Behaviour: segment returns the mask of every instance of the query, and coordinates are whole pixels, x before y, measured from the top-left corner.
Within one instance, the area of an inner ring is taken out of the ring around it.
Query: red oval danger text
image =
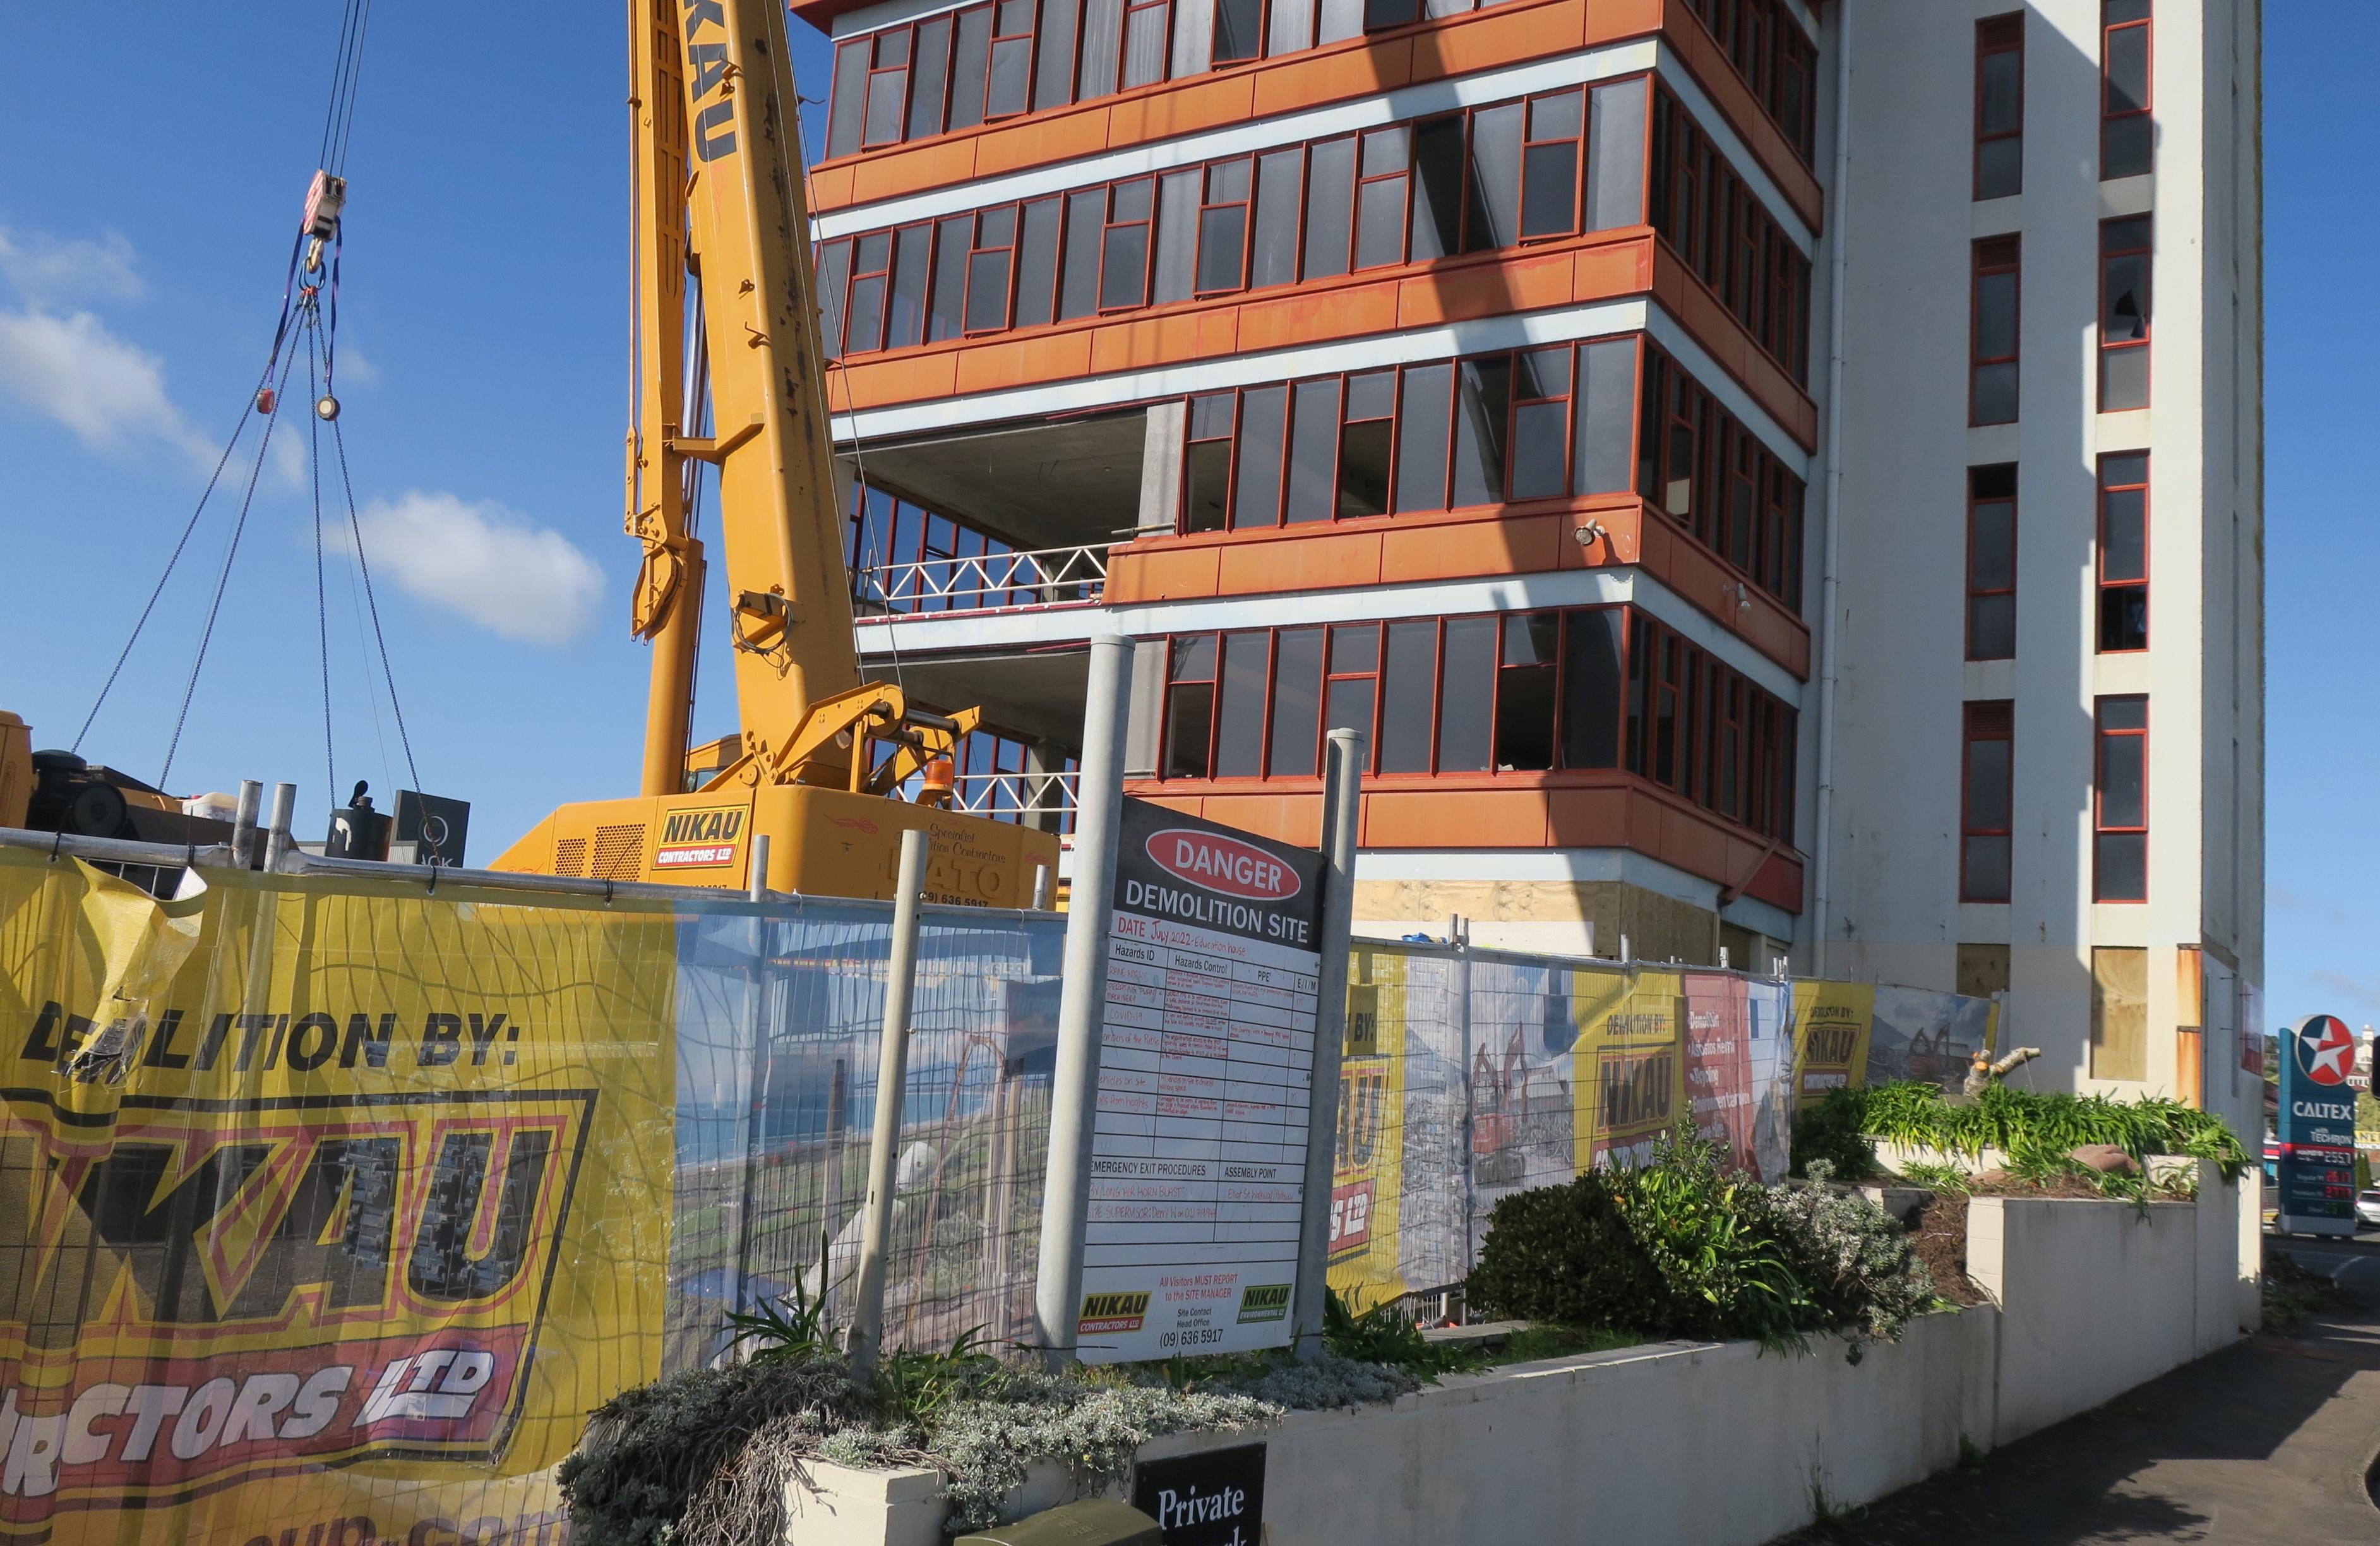
[[[1279,858],[1249,843],[1223,835],[1184,829],[1166,829],[1149,836],[1146,846],[1150,858],[1166,870],[1197,886],[1228,895],[1257,900],[1280,901],[1294,896],[1303,885],[1298,875]]]

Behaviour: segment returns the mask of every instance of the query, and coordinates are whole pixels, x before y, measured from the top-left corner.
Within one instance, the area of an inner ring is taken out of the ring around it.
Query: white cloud
[[[112,450],[144,439],[177,446],[211,466],[217,449],[193,432],[166,392],[163,361],[158,357],[112,334],[98,317],[81,310],[61,317],[37,309],[20,311],[0,310],[0,387],[31,409],[67,427],[90,447]]]
[[[382,378],[378,368],[358,347],[353,340],[344,335],[339,337],[335,359],[336,374],[339,382],[368,388],[379,385]]]
[[[604,589],[603,575],[594,561],[557,531],[538,526],[493,503],[467,501],[448,493],[412,491],[393,502],[376,499],[360,512],[367,559],[409,594],[454,613],[504,638],[542,644],[560,644],[583,632],[591,622]]]
[[[0,225],[0,271],[24,299],[37,306],[91,298],[136,301],[145,293],[145,286],[136,271],[133,247],[122,234],[111,231],[101,240],[76,239],[61,240],[39,232],[18,233]]]

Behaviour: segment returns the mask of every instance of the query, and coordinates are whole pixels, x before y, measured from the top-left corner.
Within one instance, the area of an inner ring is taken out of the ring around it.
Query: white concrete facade
[[[1848,179],[1832,192],[1829,258],[1843,262],[1840,330],[1821,312],[1819,347],[1838,340],[1836,601],[1819,628],[1821,673],[1810,690],[1814,746],[1831,736],[1831,789],[1820,789],[1819,754],[1805,761],[1804,846],[1815,859],[1798,964],[1819,973],[1952,989],[1961,943],[2009,947],[2009,1034],[2046,1050],[2045,1086],[2181,1094],[2193,1083],[2180,1028],[2204,1023],[2206,1100],[2254,1133],[2253,1093],[2235,1074],[2262,972],[2262,365],[2258,0],[2154,0],[2155,172],[2105,182],[2098,169],[2101,0],[1970,0],[1917,6],[1854,0],[1828,10],[1822,79],[1832,86],[1849,27]],[[2094,700],[2130,693],[2148,699],[2148,901],[2093,901]],[[2149,453],[2149,649],[2106,654],[2096,650],[2096,462],[2104,453]],[[2101,221],[2136,213],[2155,218],[2150,408],[2095,412]],[[2013,702],[2013,865],[2008,903],[1961,902],[1962,703]],[[1966,661],[1967,469],[1999,462],[2018,467],[2014,659]],[[1973,241],[2009,233],[2022,237],[2020,413],[2017,422],[1970,428],[1968,366]],[[2024,20],[2022,192],[1982,202],[1972,196],[1977,21],[2022,9]],[[2146,949],[2147,1077],[2133,1081],[2092,1077],[2093,947]],[[2206,1004],[2182,1004],[2181,948],[2204,949]],[[1834,661],[1831,724],[1819,718],[1829,642]],[[1811,596],[1820,596],[1826,544],[1813,533]]]

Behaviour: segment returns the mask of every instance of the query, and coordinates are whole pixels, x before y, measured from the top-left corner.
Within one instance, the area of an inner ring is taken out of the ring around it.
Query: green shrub
[[[1682,1126],[1657,1141],[1650,1162],[1639,1168],[1593,1171],[1566,1185],[1516,1194],[1499,1201],[1467,1292],[1474,1305],[1492,1314],[1666,1337],[1749,1337],[1771,1348],[1802,1346],[1814,1332],[1838,1331],[1851,1337],[1854,1360],[1865,1340],[1896,1340],[1910,1319],[1935,1307],[1934,1285],[1901,1225],[1875,1202],[1824,1187],[1765,1186],[1721,1169],[1719,1150]],[[1827,1161],[1814,1160],[1812,1171],[1821,1181],[1830,1174]]]
[[[2124,1102],[2105,1096],[2029,1091],[1994,1083],[1971,1102],[1954,1105],[1937,1085],[1904,1080],[1833,1093],[1796,1122],[1796,1164],[1800,1164],[1803,1118],[1821,1120],[1830,1130],[1848,1126],[1873,1137],[1973,1158],[1990,1147],[2007,1153],[2012,1165],[2054,1163],[2080,1146],[2107,1144],[2121,1148],[2144,1168],[2149,1155],[2175,1155],[2213,1160],[2227,1179],[2236,1179],[2250,1162],[2246,1149],[2218,1116],[2159,1096]]]
[[[1665,1321],[1667,1291],[1661,1276],[1637,1242],[1612,1199],[1612,1172],[1595,1169],[1566,1184],[1512,1194],[1497,1200],[1475,1268],[1465,1282],[1465,1303],[1484,1316],[1653,1332]]]
[[[1696,1137],[1683,1123],[1657,1140],[1650,1161],[1639,1168],[1616,1170],[1609,1180],[1614,1207],[1663,1283],[1667,1332],[1673,1335],[1755,1338],[1767,1347],[1793,1345],[1820,1321],[1817,1310],[1786,1258],[1765,1189],[1755,1181],[1720,1170],[1718,1146]]]
[[[1935,1307],[1937,1301],[1934,1282],[1902,1225],[1879,1204],[1864,1196],[1820,1186],[1761,1188],[1762,1205],[1772,1211],[1767,1222],[1791,1269],[1816,1312],[1816,1324],[1849,1335],[1854,1362],[1864,1341],[1897,1341],[1907,1321]]]
[[[1825,1100],[1795,1113],[1791,1141],[1791,1175],[1805,1176],[1812,1162],[1828,1164],[1835,1178],[1846,1182],[1864,1181],[1879,1172],[1874,1147],[1864,1131],[1864,1091],[1842,1090],[1830,1092]]]

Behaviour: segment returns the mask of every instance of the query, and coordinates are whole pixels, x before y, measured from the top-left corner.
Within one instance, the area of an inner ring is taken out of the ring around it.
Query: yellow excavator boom
[[[630,103],[634,123],[637,412],[625,444],[625,528],[644,550],[631,604],[631,631],[653,645],[640,796],[565,806],[496,860],[496,868],[737,887],[748,884],[749,836],[771,834],[771,886],[830,895],[889,896],[901,829],[920,826],[934,839],[928,888],[941,900],[1014,907],[1031,902],[1037,864],[1057,869],[1054,834],[898,798],[900,787],[921,773],[933,800],[948,798],[949,767],[978,713],[933,713],[892,684],[863,682],[854,641],[840,476],[833,456],[785,9],[775,0],[630,0]],[[740,733],[690,752],[687,746],[708,557],[688,527],[687,462],[714,467]],[[708,385],[709,425],[684,423],[688,351]],[[697,284],[701,333],[687,336],[687,279]]]

